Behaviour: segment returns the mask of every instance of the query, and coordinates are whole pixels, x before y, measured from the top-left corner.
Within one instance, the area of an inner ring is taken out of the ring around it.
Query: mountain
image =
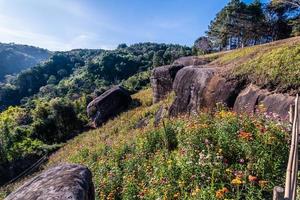
[[[44,61],[48,59],[52,53],[48,50],[32,46],[27,45],[23,45],[11,43],[8,44],[4,43],[0,43],[0,81],[3,81],[5,76],[6,75],[18,73],[22,70],[23,70],[36,65],[36,64]]]

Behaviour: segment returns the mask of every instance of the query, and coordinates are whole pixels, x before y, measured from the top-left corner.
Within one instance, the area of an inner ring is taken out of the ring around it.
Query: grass
[[[207,55],[207,56],[218,57],[209,65],[222,67],[229,70],[224,70],[227,74],[234,78],[245,79],[263,88],[266,88],[273,91],[282,92],[288,92],[292,94],[295,94],[300,92],[300,37],[296,37],[267,44],[244,48],[226,52],[224,53]]]
[[[238,116],[234,113],[225,109],[220,109],[214,114],[203,113],[198,116],[182,116],[170,119],[165,118],[158,127],[153,127],[154,117],[160,106],[168,107],[172,100],[172,95],[165,100],[157,104],[152,104],[152,95],[151,90],[147,89],[136,94],[132,97],[141,102],[141,106],[132,109],[109,121],[101,128],[81,134],[69,142],[51,157],[45,168],[55,165],[61,162],[67,162],[83,164],[91,169],[95,186],[97,199],[243,199],[270,199],[273,186],[283,184],[288,152],[288,136],[285,125],[277,124],[259,116]],[[150,122],[143,128],[134,128],[138,121],[145,118]]]

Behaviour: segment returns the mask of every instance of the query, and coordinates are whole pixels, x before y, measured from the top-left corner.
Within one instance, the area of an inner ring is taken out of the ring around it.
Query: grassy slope
[[[208,55],[205,56],[216,58],[210,65],[217,66],[221,66],[229,70],[225,71],[233,77],[241,78],[245,78],[259,86],[280,92],[284,92],[288,91],[292,94],[299,93],[300,91],[300,37],[295,37],[289,39],[278,41],[272,43],[245,48],[236,50]]]
[[[246,199],[263,199],[269,197],[273,186],[282,183],[287,152],[286,133],[281,125],[277,125],[260,118],[238,117],[230,111],[222,110],[213,115],[205,114],[195,117],[182,116],[178,118],[164,119],[165,126],[161,123],[158,128],[153,126],[154,114],[161,105],[168,106],[172,100],[172,96],[157,104],[152,105],[152,90],[147,89],[132,96],[143,104],[138,107],[134,108],[109,121],[101,128],[84,133],[70,141],[56,153],[51,156],[46,168],[62,162],[80,163],[89,167],[93,173],[97,199],[155,199],[159,198],[166,199],[218,199],[218,197],[225,197],[229,199],[246,196]],[[135,128],[136,122],[146,117],[150,120],[145,128]],[[258,180],[251,180],[250,175]]]

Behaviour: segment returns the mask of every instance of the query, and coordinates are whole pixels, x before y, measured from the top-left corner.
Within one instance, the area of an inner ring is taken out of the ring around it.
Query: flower
[[[181,195],[180,194],[178,191],[177,193],[175,193],[173,197],[176,198],[177,198]]]
[[[231,182],[232,185],[238,186],[244,183],[243,182],[240,178],[236,177],[238,178],[233,179]]]
[[[242,176],[244,176],[242,171],[235,171],[234,174],[236,177],[236,178],[240,178],[240,179],[244,177]]]
[[[259,179],[255,176],[249,175],[248,178],[249,181],[251,182],[255,182]]]
[[[243,131],[240,131],[238,137],[240,138],[248,141],[253,139],[253,137],[251,133]]]
[[[261,180],[260,179],[259,184],[261,187],[265,187],[268,183],[269,182],[265,180]]]
[[[196,196],[199,191],[200,193],[200,188],[197,186],[195,189],[195,191],[194,189],[191,195],[193,196]]]
[[[222,187],[224,188],[218,190],[217,192],[216,190],[216,198],[220,199],[224,198],[225,194],[229,192],[229,191],[226,187]]]

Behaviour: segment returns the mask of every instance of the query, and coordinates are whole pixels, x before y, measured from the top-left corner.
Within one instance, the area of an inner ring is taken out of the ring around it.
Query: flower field
[[[177,118],[164,118],[156,128],[153,124],[156,111],[162,106],[166,107],[171,103],[172,95],[164,101],[151,105],[152,92],[148,89],[140,92],[133,97],[140,102],[141,106],[134,108],[110,121],[100,128],[80,135],[67,144],[51,157],[47,167],[54,165],[60,162],[68,162],[84,164],[92,170],[97,199],[210,199],[256,199],[271,199],[272,187],[284,184],[284,178],[288,152],[288,127],[284,125],[270,121],[261,116],[240,116],[223,108],[218,109],[214,114],[202,113],[197,116],[181,116]],[[148,118],[148,122],[143,128],[136,128],[135,125],[140,119]]]

